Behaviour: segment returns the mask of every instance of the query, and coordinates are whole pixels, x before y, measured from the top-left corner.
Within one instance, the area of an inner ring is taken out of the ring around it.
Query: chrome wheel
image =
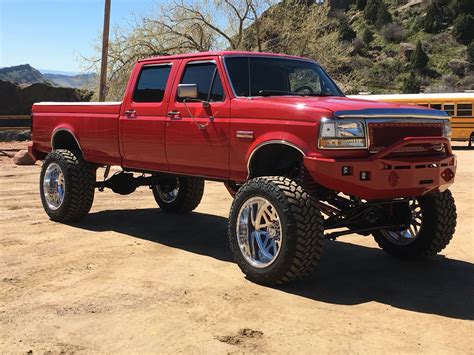
[[[382,235],[388,240],[394,244],[402,246],[410,244],[416,239],[420,233],[422,226],[422,212],[421,207],[419,203],[416,199],[409,200],[409,205],[411,212],[412,218],[410,226],[405,230],[399,231],[381,230]]]
[[[281,248],[282,238],[282,231],[281,222],[277,210],[268,200],[263,197],[253,197],[244,202],[239,211],[237,219],[236,233],[239,247],[246,261],[254,267],[259,268],[264,268],[272,264],[277,258]]]
[[[164,203],[168,203],[168,204],[173,202],[177,199],[179,192],[179,181],[177,178],[175,184],[170,184],[156,185],[156,191],[159,197]]]
[[[56,210],[60,208],[63,203],[65,195],[65,181],[63,171],[57,163],[52,163],[48,166],[44,175],[43,184],[43,191],[46,203],[51,210]]]

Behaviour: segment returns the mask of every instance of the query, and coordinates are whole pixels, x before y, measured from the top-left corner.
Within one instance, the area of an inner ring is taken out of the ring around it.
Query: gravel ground
[[[124,353],[180,352],[193,353],[318,353],[474,353],[474,280],[473,215],[474,151],[459,146],[456,151],[459,161],[458,175],[452,190],[457,201],[458,225],[454,239],[439,257],[415,262],[403,262],[389,257],[378,249],[372,238],[351,235],[334,242],[326,242],[320,267],[314,275],[303,281],[279,288],[268,288],[248,282],[231,259],[227,244],[227,218],[231,200],[223,185],[212,182],[206,184],[205,197],[196,212],[185,216],[164,215],[157,207],[150,190],[142,187],[130,196],[118,196],[109,191],[97,193],[91,214],[81,223],[68,226],[51,222],[42,209],[38,192],[39,166],[15,166],[7,156],[0,155],[0,352],[67,353],[77,352]],[[25,143],[0,143],[0,150],[24,148]]]

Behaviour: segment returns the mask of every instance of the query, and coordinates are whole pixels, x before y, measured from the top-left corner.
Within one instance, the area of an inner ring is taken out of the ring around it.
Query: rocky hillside
[[[73,76],[60,74],[42,74],[48,80],[59,86],[66,87],[78,88],[83,89],[95,89],[98,85],[98,75],[94,73],[89,74],[82,74]]]
[[[474,1],[470,0],[330,0],[331,8],[331,17],[335,19],[340,33],[339,40],[351,44],[352,48],[351,57],[347,67],[340,69],[358,77],[360,82],[359,91],[368,91],[374,93],[417,93],[421,91],[430,92],[453,92],[455,91],[474,90]]]
[[[43,74],[38,70],[27,64],[14,66],[11,67],[0,68],[0,80],[6,81],[22,85],[29,85],[39,83],[49,84],[53,86],[65,87],[94,90],[98,84],[98,78],[97,74],[83,74],[70,76],[61,74]]]
[[[6,81],[19,84],[49,83],[49,81],[36,69],[32,67],[28,64],[13,66],[12,67],[0,68],[0,80]]]

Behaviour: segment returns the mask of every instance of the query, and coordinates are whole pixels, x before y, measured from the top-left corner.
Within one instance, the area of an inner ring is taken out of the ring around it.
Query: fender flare
[[[250,146],[247,152],[246,160],[247,172],[248,176],[250,176],[250,166],[253,156],[258,152],[260,148],[271,144],[284,145],[288,146],[298,151],[305,157],[310,150],[310,147],[300,138],[294,135],[290,134],[286,132],[274,132],[274,133],[263,135]]]
[[[53,144],[55,136],[59,133],[62,132],[66,132],[71,135],[74,139],[82,154],[83,152],[83,151],[78,139],[77,138],[73,131],[70,128],[60,127],[54,130],[51,136],[51,150],[54,150],[54,144]]]

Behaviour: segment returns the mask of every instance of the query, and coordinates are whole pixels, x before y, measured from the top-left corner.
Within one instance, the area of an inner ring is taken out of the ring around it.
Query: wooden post
[[[108,56],[109,38],[110,18],[111,0],[105,0],[104,22],[103,33],[102,53],[101,68],[100,80],[99,97],[99,101],[104,102],[106,97],[107,83],[107,76]]]

